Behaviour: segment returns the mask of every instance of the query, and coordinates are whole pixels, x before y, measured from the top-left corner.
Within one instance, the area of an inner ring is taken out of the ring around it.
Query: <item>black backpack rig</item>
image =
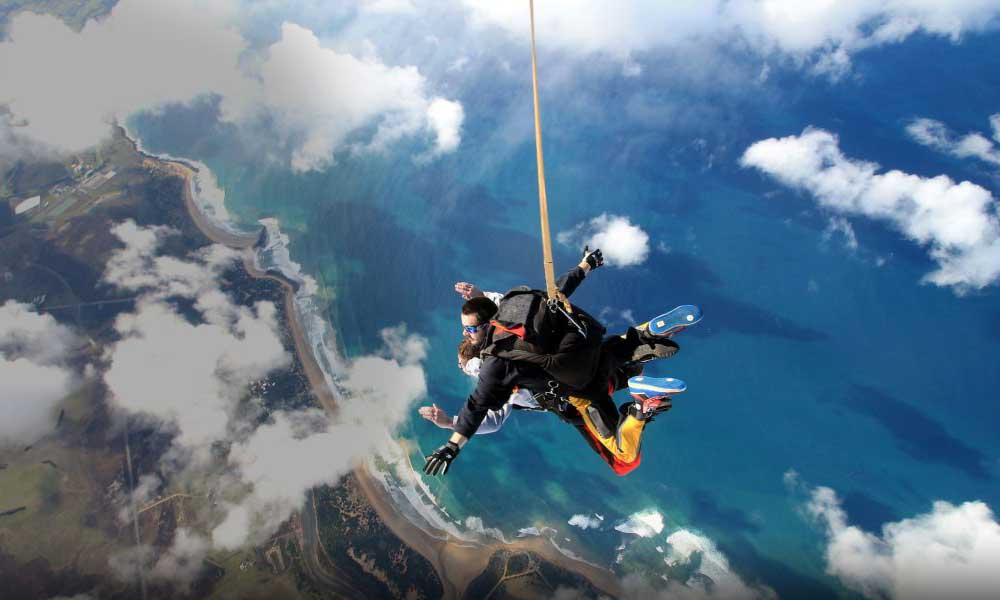
[[[498,311],[490,323],[494,326],[481,354],[540,366],[551,378],[548,392],[536,394],[536,399],[545,409],[555,409],[551,404],[565,394],[582,389],[591,382],[598,369],[601,344],[606,331],[599,321],[573,304],[568,312],[558,301],[550,301],[545,292],[523,286],[507,292],[498,304]]]

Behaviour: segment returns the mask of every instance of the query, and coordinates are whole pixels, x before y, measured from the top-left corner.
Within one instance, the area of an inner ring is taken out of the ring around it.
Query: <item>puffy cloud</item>
[[[317,485],[336,482],[362,458],[371,454],[411,415],[411,405],[426,394],[426,380],[421,364],[428,352],[428,340],[408,333],[403,325],[381,331],[384,347],[379,353],[354,359],[340,373],[339,386],[343,394],[334,416],[317,409],[276,412],[259,428],[239,416],[237,409],[252,382],[288,365],[290,358],[282,344],[276,308],[267,301],[248,307],[235,305],[219,287],[218,277],[237,255],[219,246],[208,246],[182,259],[157,255],[164,238],[176,233],[164,227],[141,227],[128,221],[112,229],[125,245],[110,258],[104,279],[118,287],[142,293],[135,313],[118,316],[114,327],[121,338],[108,350],[109,368],[103,375],[116,406],[175,426],[174,448],[161,459],[165,474],[195,481],[205,476],[207,449],[215,440],[231,443],[225,474],[212,473],[214,487],[225,498],[220,504],[221,519],[212,530],[211,546],[229,548],[264,540],[302,504],[306,492]],[[194,556],[203,555],[209,541],[194,536],[178,537],[173,548],[156,560],[152,549],[120,555],[112,565],[126,577],[140,567],[189,579],[197,571]],[[160,487],[159,479],[144,476],[131,496],[134,502],[143,502]],[[180,296],[192,299],[199,323],[180,315],[166,299]]]
[[[642,228],[631,223],[628,217],[603,213],[587,222],[581,223],[572,229],[557,234],[557,241],[565,245],[581,247],[588,244],[591,249],[600,248],[609,266],[625,267],[638,265],[645,261],[649,253],[649,236]]]
[[[124,582],[134,582],[140,579],[154,561],[155,551],[153,547],[147,544],[142,544],[119,551],[111,555],[108,562],[112,575],[118,580]]]
[[[924,118],[915,119],[906,127],[906,131],[913,139],[922,144],[960,158],[974,157],[994,165],[1000,165],[1000,150],[993,141],[1000,143],[1000,113],[990,116],[993,140],[978,132],[969,133],[961,137],[956,137],[944,123],[932,119]]]
[[[649,571],[645,573],[631,572],[621,579],[622,597],[651,600],[728,600],[732,599],[751,600],[776,599],[777,595],[768,587],[748,584],[731,571],[728,560],[711,539],[689,530],[679,529],[666,536],[666,550],[661,546],[656,546],[656,550],[662,554],[663,572]],[[554,598],[568,599],[589,597],[584,591],[561,586],[556,592]],[[651,527],[643,537],[654,537],[662,532],[662,516],[659,530],[654,532]],[[648,560],[637,560],[635,564],[648,563]],[[620,564],[624,555],[619,555]],[[646,511],[650,514],[656,511]]]
[[[213,543],[222,547],[234,548],[265,537],[302,505],[306,492],[317,485],[336,482],[362,459],[370,454],[410,417],[412,405],[426,395],[425,375],[419,362],[425,358],[427,343],[425,339],[405,333],[405,329],[398,327],[381,332],[386,345],[382,356],[366,356],[355,359],[349,366],[340,384],[347,393],[340,401],[337,412],[332,417],[318,409],[274,413],[272,422],[261,426],[247,439],[231,448],[230,461],[237,470],[242,481],[249,484],[250,491],[243,499],[229,507],[227,517],[213,532]]]
[[[186,592],[203,568],[203,561],[211,547],[207,538],[180,526],[175,532],[173,543],[166,551],[159,553],[153,546],[142,544],[112,554],[109,558],[109,566],[114,577],[120,581],[132,583],[143,577],[146,581],[169,583]]]
[[[52,431],[56,422],[53,410],[70,391],[76,375],[65,363],[78,339],[68,327],[61,325],[50,315],[37,314],[31,306],[8,300],[0,308],[0,408],[5,416],[0,422],[0,445],[31,443],[39,437]]]
[[[25,133],[26,122],[15,119],[10,112],[9,108],[0,104],[0,173],[7,173],[18,161],[33,162],[39,162],[49,159],[56,159],[60,158],[58,150],[38,141]]]
[[[578,53],[605,52],[630,65],[629,56],[660,46],[686,43],[747,44],[762,56],[778,53],[822,72],[839,75],[849,69],[852,54],[869,47],[899,42],[917,32],[946,37],[956,42],[966,33],[984,31],[997,26],[1000,8],[994,0],[963,0],[956,2],[936,2],[925,0],[849,0],[837,2],[800,2],[796,0],[752,0],[744,2],[707,1],[668,3],[646,0],[623,4],[605,0],[556,0],[536,5],[536,30],[545,33],[540,42]],[[517,3],[484,0],[463,0],[473,24],[479,26],[497,26],[522,36],[528,35],[529,21],[527,7]]]
[[[164,226],[139,227],[133,220],[127,220],[112,227],[111,232],[126,246],[109,257],[103,276],[105,282],[124,290],[144,292],[145,297],[160,299],[174,296],[192,298],[203,297],[207,293],[217,289],[216,279],[219,273],[232,265],[238,257],[237,252],[219,244],[209,245],[195,253],[192,261],[181,260],[171,256],[157,256],[158,249],[166,236],[178,234],[177,230]],[[211,297],[205,297],[205,301],[211,301]]]
[[[696,2],[668,3],[646,0],[624,3],[616,3],[609,0],[553,0],[535,4],[535,33],[541,36],[540,43],[549,43],[564,49],[582,53],[605,52],[624,60],[632,53],[660,45],[676,43],[713,31],[720,15],[722,4],[719,0]],[[463,0],[474,26],[497,26],[524,37],[528,37],[530,23],[527,3],[507,2],[495,2],[488,0]]]
[[[118,520],[123,526],[129,524],[134,517],[134,513],[141,509],[142,505],[150,501],[158,492],[162,485],[162,481],[157,475],[147,473],[140,476],[138,484],[134,486],[130,494],[126,498],[122,499],[123,506],[118,515]]]
[[[121,0],[105,19],[90,21],[78,34],[54,17],[23,12],[10,22],[8,41],[0,43],[0,72],[4,72],[4,97],[14,118],[24,124],[17,133],[52,146],[76,151],[92,145],[108,135],[108,124],[139,111],[155,110],[172,103],[186,103],[209,94],[219,98],[222,120],[276,136],[269,145],[286,147],[292,167],[299,171],[322,168],[332,163],[334,152],[346,146],[349,135],[375,129],[370,140],[357,148],[378,151],[406,136],[425,136],[430,149],[420,157],[427,159],[453,150],[459,145],[462,111],[459,103],[427,94],[425,78],[413,66],[387,66],[374,57],[359,58],[322,47],[313,31],[285,22],[280,40],[261,50],[252,49],[237,27],[242,17],[236,0],[180,0],[168,4],[151,0]],[[366,4],[367,12],[401,12],[410,3],[379,1]],[[260,123],[272,123],[272,128],[260,129]]]
[[[387,14],[414,14],[417,9],[411,0],[362,0],[361,6],[361,10],[365,12]]]
[[[664,557],[664,561],[671,566],[680,566],[694,563],[695,556],[699,556],[698,572],[704,578],[687,582],[687,588],[693,590],[693,598],[742,598],[746,599],[757,598],[776,598],[776,594],[769,588],[748,585],[732,572],[727,559],[710,538],[685,529],[680,529],[666,538],[669,548]],[[704,576],[711,582],[706,586]],[[672,593],[669,598],[679,597]]]
[[[32,306],[11,300],[0,306],[0,352],[6,357],[21,357],[43,365],[52,365],[62,363],[75,345],[79,343],[78,338],[69,327],[59,324],[52,315],[35,313]]]
[[[234,305],[218,286],[217,275],[234,262],[235,252],[214,244],[194,253],[189,260],[155,255],[160,243],[172,230],[161,227],[139,227],[127,220],[111,229],[126,245],[111,256],[104,274],[105,281],[120,288],[142,292],[136,313],[119,315],[114,325],[120,339],[107,350],[110,366],[103,376],[116,406],[172,424],[177,428],[176,444],[195,448],[225,438],[230,415],[248,384],[291,362],[282,344],[274,304],[260,301],[252,308]],[[204,322],[192,323],[161,299],[172,296],[193,298]]]
[[[589,529],[599,529],[604,519],[598,515],[590,516],[582,514],[574,514],[569,520],[567,524],[578,527],[584,530]]]
[[[460,104],[441,98],[429,98],[425,91],[425,80],[415,67],[389,67],[372,58],[361,59],[323,47],[314,33],[295,24],[285,23],[282,27],[282,38],[268,50],[268,57],[261,69],[264,104],[283,126],[304,135],[304,139],[292,156],[292,167],[299,171],[322,168],[332,163],[334,150],[343,144],[348,134],[363,127],[376,126],[376,130],[370,141],[360,147],[377,152],[403,137],[426,133],[434,136],[434,153],[453,151],[459,143],[462,112]]]
[[[203,568],[203,561],[211,547],[209,540],[205,537],[184,528],[178,528],[175,533],[173,542],[168,550],[160,555],[149,572],[149,578],[153,581],[161,580],[173,583],[187,589]]]
[[[151,0],[123,0],[107,18],[89,21],[78,34],[54,16],[21,13],[9,22],[7,43],[0,43],[0,72],[4,73],[4,97],[16,116],[29,122],[24,130],[35,138],[73,151],[84,148],[107,136],[110,119],[122,118],[136,111],[189,100],[203,94],[220,94],[225,112],[237,111],[236,100],[247,96],[251,86],[238,69],[239,58],[247,44],[232,26],[238,3],[229,0],[158,2]]]
[[[934,502],[931,512],[885,525],[878,536],[848,524],[847,517],[834,490],[826,487],[816,487],[807,506],[808,510],[824,527],[827,538],[826,559],[828,572],[837,577],[848,587],[871,599],[892,598],[901,600],[943,598],[992,598],[1000,587],[1000,571],[995,566],[1000,563],[1000,526],[990,508],[982,502],[966,502],[958,506],[942,501]]]
[[[430,129],[435,133],[435,142],[432,154],[443,154],[454,151],[460,143],[461,139],[460,134],[461,126],[464,120],[464,109],[460,103],[436,97],[429,105],[427,111],[427,117]]]
[[[894,170],[879,174],[877,164],[846,157],[840,150],[837,137],[825,130],[808,128],[800,135],[759,141],[748,148],[740,159],[743,166],[756,168],[788,186],[807,191],[814,195],[822,206],[842,215],[857,215],[887,221],[913,241],[928,247],[930,256],[938,263],[939,269],[925,276],[924,280],[941,286],[954,286],[960,293],[970,288],[979,289],[995,282],[1000,276],[1000,227],[993,198],[989,191],[970,182],[956,183],[946,176],[927,178]]]
[[[623,533],[632,534],[642,537],[651,537],[658,534],[663,531],[664,525],[663,516],[658,511],[650,509],[638,512],[630,516],[623,522],[615,526],[615,530]]]
[[[858,249],[859,245],[854,229],[850,222],[845,217],[831,217],[827,227],[823,234],[824,239],[829,240],[836,234],[839,234],[843,237],[846,247],[853,251]]]
[[[160,302],[141,301],[135,314],[119,316],[114,327],[121,337],[109,350],[110,366],[104,377],[116,406],[154,417],[177,427],[176,443],[186,446],[202,446],[225,437],[230,415],[249,384],[288,364],[290,359],[281,342],[274,304],[260,301],[253,309],[232,306],[226,307],[236,317],[228,323],[191,323],[168,306]]]

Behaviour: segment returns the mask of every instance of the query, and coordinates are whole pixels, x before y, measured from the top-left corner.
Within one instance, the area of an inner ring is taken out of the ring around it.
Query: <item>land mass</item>
[[[134,297],[124,296],[101,283],[101,273],[119,243],[110,232],[112,224],[131,218],[141,225],[168,225],[179,232],[177,243],[165,250],[179,257],[213,242],[241,251],[240,265],[224,275],[226,291],[248,303],[267,298],[278,306],[285,344],[294,356],[293,365],[272,375],[263,402],[272,409],[317,405],[332,413],[342,399],[327,381],[303,327],[296,302],[297,282],[276,271],[258,269],[255,254],[263,233],[239,234],[217,225],[202,213],[191,190],[196,167],[144,154],[117,128],[111,142],[61,162],[16,165],[1,177],[4,185],[0,208],[0,302],[11,299],[30,304],[85,333],[88,341],[75,358],[78,362],[100,364],[104,348],[116,339],[112,324],[117,315],[134,309]],[[521,598],[549,597],[562,585],[586,595],[620,595],[616,578],[609,571],[563,556],[544,537],[524,538],[511,543],[458,540],[441,531],[426,532],[401,514],[379,481],[361,465],[339,483],[314,489],[300,510],[264,544],[232,553],[210,553],[196,582],[184,592],[165,586],[149,586],[152,597],[397,597],[420,598],[502,597]],[[113,579],[108,566],[109,557],[140,542],[156,549],[169,547],[179,526],[199,525],[198,516],[213,499],[197,489],[174,489],[138,508],[134,535],[116,519],[118,500],[143,473],[154,472],[159,458],[169,446],[170,436],[147,424],[130,423],[125,436],[115,435],[104,386],[93,380],[63,402],[56,432],[27,447],[0,451],[0,509],[0,576],[15,584],[10,597],[33,597],[96,592],[107,598],[138,596],[137,584]],[[14,209],[37,195],[39,204],[18,215]]]

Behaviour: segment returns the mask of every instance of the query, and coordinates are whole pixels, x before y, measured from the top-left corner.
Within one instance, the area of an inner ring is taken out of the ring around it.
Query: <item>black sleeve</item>
[[[460,410],[453,429],[468,438],[473,436],[486,416],[488,411],[500,409],[509,398],[514,386],[509,381],[507,370],[509,363],[493,356],[488,356],[483,359],[476,387]]]
[[[567,298],[573,293],[586,277],[586,274],[580,266],[575,266],[559,278],[556,282],[557,287]]]

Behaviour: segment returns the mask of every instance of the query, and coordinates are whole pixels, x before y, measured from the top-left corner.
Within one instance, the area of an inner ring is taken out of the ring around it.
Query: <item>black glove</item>
[[[452,441],[448,441],[445,445],[441,446],[430,455],[426,457],[426,462],[423,469],[425,473],[432,476],[441,475],[445,475],[451,463],[459,453],[460,449],[458,445]]]
[[[600,249],[596,249],[592,252],[589,251],[589,245],[584,247],[584,256],[583,260],[590,266],[591,270],[595,269],[603,265],[604,261],[603,255]]]

